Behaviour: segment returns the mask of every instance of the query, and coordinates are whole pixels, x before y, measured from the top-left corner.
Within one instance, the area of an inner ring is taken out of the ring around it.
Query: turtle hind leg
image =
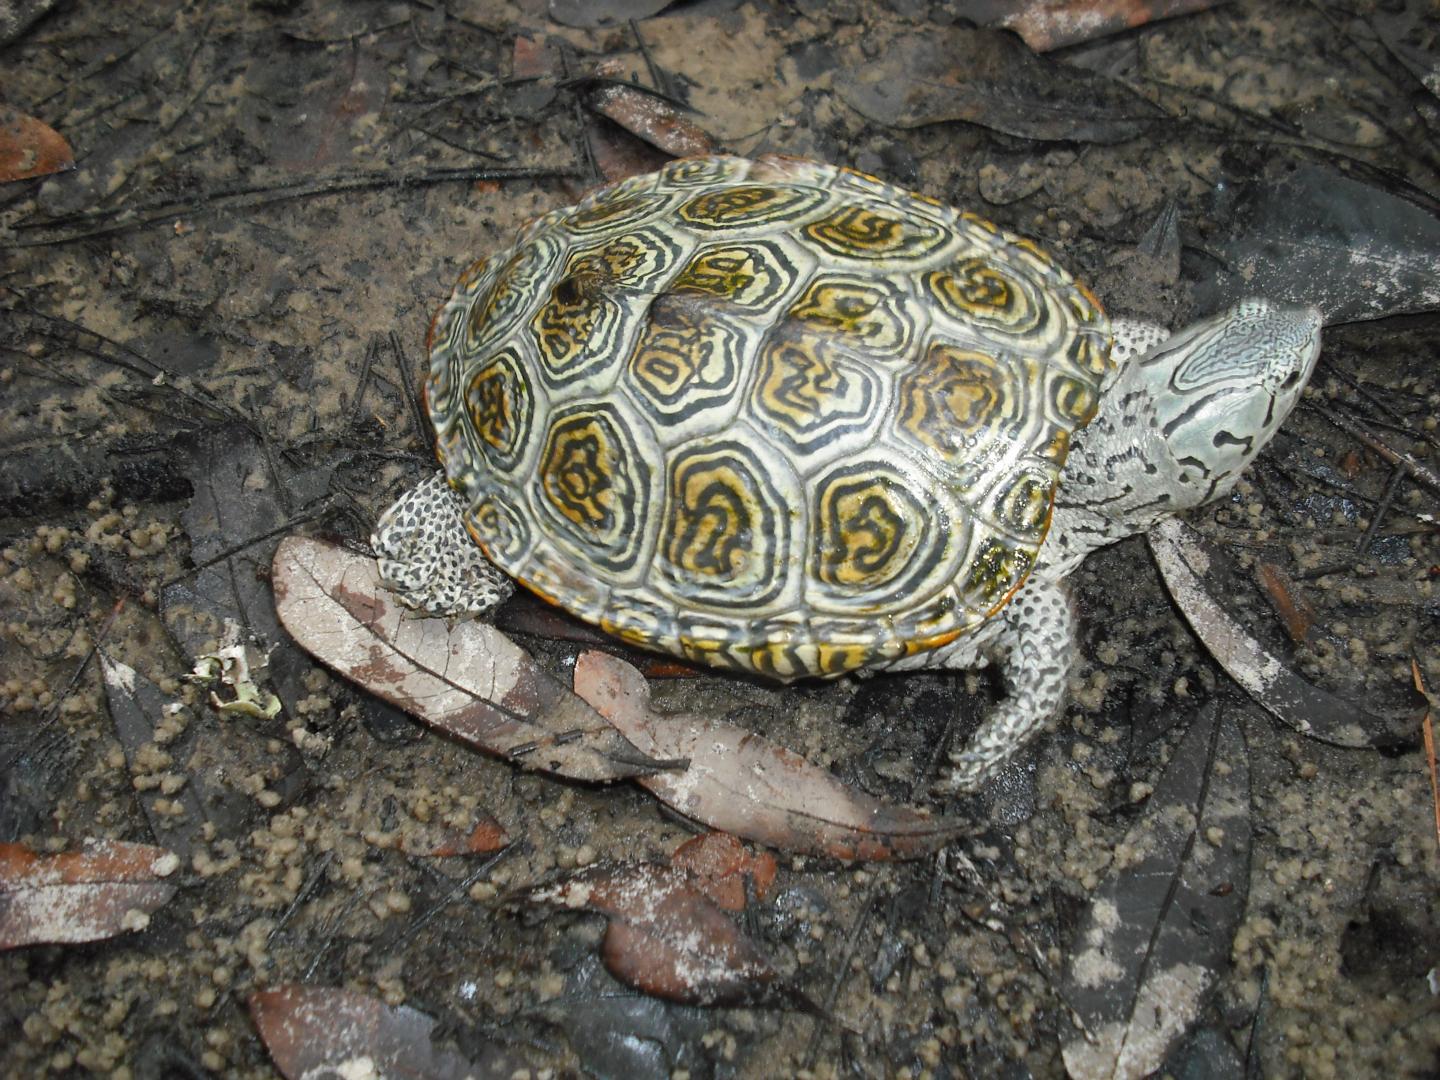
[[[488,560],[463,527],[461,516],[463,502],[448,484],[443,473],[436,472],[403,495],[381,515],[371,536],[371,545],[376,554],[381,580],[408,606],[435,615],[485,615],[510,596],[515,584]]]
[[[950,751],[951,770],[935,785],[938,793],[972,792],[980,788],[1014,753],[1021,749],[1062,706],[1075,653],[1075,619],[1063,587],[1054,581],[1037,581],[1032,578],[997,617],[1005,623],[989,645],[998,654],[1008,695],[990,710],[964,748]]]

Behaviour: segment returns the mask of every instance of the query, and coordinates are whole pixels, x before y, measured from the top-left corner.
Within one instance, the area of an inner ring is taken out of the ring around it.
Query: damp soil
[[[1065,49],[1044,62],[1118,82],[1155,108],[1139,132],[1116,132],[1113,103],[1038,95],[1017,111],[1014,89],[958,118],[898,127],[852,108],[854,72],[908,66],[902,47],[954,29],[951,4],[697,3],[611,29],[561,26],[541,3],[277,3],[60,5],[0,50],[7,103],[48,121],[75,146],[76,171],[0,188],[0,765],[0,837],[48,853],[101,837],[161,843],[141,796],[203,784],[210,800],[204,827],[189,831],[177,895],[141,931],[83,946],[32,946],[0,955],[0,1071],[9,1076],[276,1076],[245,1005],[250,992],[288,982],[344,987],[426,1011],[460,1053],[499,1043],[540,1076],[1064,1076],[1060,1047],[1075,1036],[1058,981],[1082,914],[1195,715],[1217,703],[1243,732],[1251,781],[1249,862],[1236,882],[1249,896],[1223,965],[1165,1068],[1173,1075],[1424,1076],[1439,1070],[1440,865],[1430,784],[1416,720],[1384,749],[1339,749],[1285,728],[1233,686],[1172,606],[1142,538],[1092,556],[1073,582],[1083,641],[1067,708],[987,793],[948,806],[974,823],[959,859],[872,866],[782,855],[776,890],[748,913],[746,927],[821,1010],[681,1007],[627,991],[598,962],[596,921],[498,904],[511,891],[599,859],[665,859],[694,831],[635,787],[572,785],[521,772],[429,733],[298,653],[266,613],[268,559],[280,534],[299,530],[363,544],[376,514],[434,460],[413,398],[429,319],[464,266],[503,247],[521,224],[598,184],[595,147],[633,138],[584,109],[582,78],[607,59],[683,102],[723,149],[811,156],[876,174],[1035,237],[1118,314],[1176,325],[1195,314],[1228,224],[1226,193],[1320,165],[1434,210],[1440,192],[1433,90],[1377,32],[1401,5],[1230,4]],[[1307,677],[1378,710],[1404,710],[1413,657],[1429,686],[1440,686],[1440,495],[1416,476],[1438,458],[1440,320],[1423,312],[1333,327],[1305,403],[1233,498],[1191,522],[1248,568],[1274,566],[1288,583],[1283,603],[1255,588],[1228,599]],[[712,676],[656,683],[656,701],[746,723],[875,796],[925,802],[941,740],[960,742],[999,686],[983,674],[895,676],[784,688]],[[218,711],[186,673],[232,629],[278,650],[258,676],[285,704],[274,718]],[[171,704],[150,741],[124,747],[100,674],[100,651],[152,682]],[[485,813],[502,823],[512,845],[486,860],[417,858],[405,837]],[[1360,407],[1419,466],[1404,471],[1325,420],[1328,406]],[[523,632],[518,638],[564,677],[577,647]],[[1173,237],[1153,228],[1167,208],[1180,214]],[[1022,130],[1042,105],[1053,112],[1043,131]]]

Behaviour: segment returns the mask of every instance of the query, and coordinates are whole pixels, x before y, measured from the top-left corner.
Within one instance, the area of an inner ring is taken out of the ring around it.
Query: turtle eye
[[[1287,391],[1293,389],[1300,381],[1301,377],[1299,371],[1293,371],[1280,383],[1280,388]]]

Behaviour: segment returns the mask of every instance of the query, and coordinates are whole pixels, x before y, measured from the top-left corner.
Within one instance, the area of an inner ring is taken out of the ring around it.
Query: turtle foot
[[[514,583],[486,559],[461,522],[462,502],[438,471],[402,496],[379,518],[371,537],[382,581],[408,606],[435,615],[486,615],[513,593]]]

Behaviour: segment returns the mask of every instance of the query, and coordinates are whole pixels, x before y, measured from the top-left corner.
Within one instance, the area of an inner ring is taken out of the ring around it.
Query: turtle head
[[[1240,473],[1269,441],[1292,410],[1312,372],[1320,347],[1321,315],[1313,308],[1258,299],[1245,299],[1226,310],[1179,331],[1135,361],[1127,376],[1132,388],[1142,384],[1151,399],[1153,429],[1170,459],[1170,509],[1198,506],[1230,491]]]

